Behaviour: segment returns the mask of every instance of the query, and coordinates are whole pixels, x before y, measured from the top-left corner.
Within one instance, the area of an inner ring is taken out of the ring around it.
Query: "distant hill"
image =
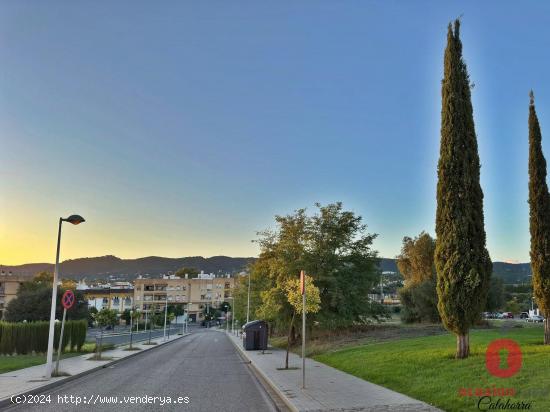
[[[503,262],[493,262],[493,275],[502,278],[506,284],[518,284],[531,282],[531,268],[529,263],[521,263],[515,264]],[[387,271],[398,272],[396,261],[396,259],[385,258],[381,258],[379,267],[383,271]]]
[[[135,259],[122,259],[111,255],[101,257],[83,258],[63,261],[60,265],[61,276],[78,280],[83,278],[106,279],[110,276],[115,276],[126,279],[133,279],[139,275],[148,275],[156,276],[177,270],[182,267],[189,267],[209,273],[221,274],[236,273],[243,269],[256,258],[249,258],[218,256],[206,258],[199,256],[192,257],[174,258],[157,257],[153,256]],[[2,266],[1,270],[15,274],[25,275],[30,277],[42,271],[53,271],[55,265],[46,263],[39,263],[14,266]]]
[[[223,274],[229,273],[233,274],[241,271],[250,263],[254,262],[256,258],[250,257],[237,257],[217,256],[206,258],[200,256],[177,258],[168,258],[155,256],[133,259],[122,259],[111,255],[101,257],[81,258],[62,262],[60,270],[62,277],[70,278],[78,280],[86,277],[90,279],[106,279],[112,276],[130,280],[140,275],[148,274],[152,276],[173,272],[182,267],[191,267],[208,273]],[[493,262],[493,274],[501,277],[505,283],[530,283],[531,269],[529,263],[514,264],[502,262]],[[53,264],[45,263],[35,263],[15,266],[0,266],[1,270],[30,277],[42,271],[53,271]],[[379,258],[379,266],[381,271],[387,271],[398,272],[395,258]]]

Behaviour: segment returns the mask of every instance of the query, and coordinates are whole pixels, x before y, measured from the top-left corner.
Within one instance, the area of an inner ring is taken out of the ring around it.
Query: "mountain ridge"
[[[61,276],[78,280],[84,278],[106,279],[113,276],[124,279],[131,280],[140,275],[148,274],[154,276],[173,272],[182,267],[190,267],[209,273],[224,274],[229,273],[233,274],[244,270],[247,265],[255,261],[256,257],[232,257],[220,255],[206,258],[201,256],[194,256],[175,258],[156,256],[149,256],[132,259],[123,259],[113,255],[108,255],[97,257],[88,257],[65,260],[60,265]],[[531,270],[529,263],[519,263],[493,262],[493,274],[503,279],[505,283],[521,283],[530,282]],[[50,263],[28,263],[20,265],[0,265],[1,270],[15,274],[30,277],[42,271],[53,271],[54,265]],[[390,258],[379,258],[379,266],[381,271],[387,271],[398,272],[396,259]]]

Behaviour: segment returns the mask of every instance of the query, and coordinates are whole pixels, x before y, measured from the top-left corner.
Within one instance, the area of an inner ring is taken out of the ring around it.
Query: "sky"
[[[535,1],[345,1],[220,1],[116,1],[0,1],[0,265],[54,261],[58,217],[78,213],[86,218],[84,225],[63,227],[61,259],[112,254],[121,257],[214,255],[257,256],[256,232],[273,226],[273,216],[318,203],[343,202],[344,207],[362,216],[369,232],[379,234],[373,246],[384,258],[398,255],[403,236],[413,236],[425,230],[434,235],[436,171],[439,150],[442,64],[448,22],[462,15],[461,38],[473,87],[473,105],[479,147],[488,249],[493,260],[527,262],[529,256],[527,146],[528,91],[533,87],[543,135],[543,150],[550,157],[550,3]]]

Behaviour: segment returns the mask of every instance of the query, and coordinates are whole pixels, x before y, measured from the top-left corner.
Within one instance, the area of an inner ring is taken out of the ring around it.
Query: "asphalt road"
[[[8,411],[66,411],[97,410],[108,411],[121,410],[144,411],[255,411],[262,412],[275,411],[273,403],[263,388],[256,379],[225,334],[211,330],[202,329],[172,343],[162,346],[62,385],[44,393],[46,398],[50,394],[51,403],[39,405],[23,405],[8,407]],[[68,400],[72,394],[75,403],[80,396],[80,405],[60,402],[66,394]],[[134,404],[124,403],[129,397],[137,397]],[[173,402],[179,400],[181,404],[168,404],[166,400],[168,396]],[[144,404],[146,396],[159,398]],[[112,403],[105,405],[106,398]],[[184,402],[188,396],[188,403]]]
[[[110,331],[104,332],[102,340],[103,341],[103,345],[112,344],[118,345],[130,342],[130,334],[129,330],[121,329],[114,332]],[[147,341],[150,335],[151,338],[157,338],[164,335],[164,331],[162,328],[158,328],[151,331],[144,331],[134,332],[132,338],[133,342]],[[95,342],[100,335],[100,331],[98,329],[87,334],[86,340],[89,341]],[[168,334],[173,335],[182,332],[182,325],[170,326]],[[189,331],[196,329],[196,327],[190,328]]]

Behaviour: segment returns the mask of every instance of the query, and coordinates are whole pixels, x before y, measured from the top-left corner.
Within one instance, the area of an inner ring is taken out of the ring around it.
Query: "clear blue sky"
[[[363,216],[371,231],[380,234],[374,245],[382,256],[393,257],[399,252],[402,236],[434,231],[436,167],[439,148],[440,86],[447,23],[463,13],[462,39],[473,88],[473,102],[481,159],[488,246],[493,260],[527,261],[529,246],[527,194],[527,134],[528,90],[534,88],[546,155],[550,156],[550,5],[544,2],[338,1],[224,1],[202,2],[0,1],[0,264],[54,260],[56,217],[77,211],[87,218],[87,224],[65,230],[63,258],[109,254],[121,256],[256,255],[255,231],[271,226],[274,214],[284,214],[300,207],[341,200],[345,206]]]

